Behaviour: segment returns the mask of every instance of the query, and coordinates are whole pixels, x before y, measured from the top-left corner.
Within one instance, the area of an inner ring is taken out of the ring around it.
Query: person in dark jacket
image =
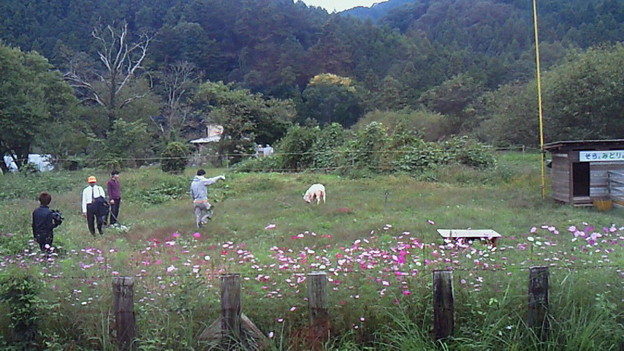
[[[46,192],[42,192],[39,196],[40,207],[34,210],[32,216],[32,226],[34,239],[39,244],[41,251],[50,252],[53,244],[53,229],[61,223],[56,221],[52,211],[48,207],[51,202],[52,196]]]
[[[119,180],[119,171],[111,171],[111,179],[108,180],[107,185],[107,192],[109,197],[110,209],[110,219],[108,223],[111,225],[115,225],[118,221],[119,211],[121,203],[121,186]]]

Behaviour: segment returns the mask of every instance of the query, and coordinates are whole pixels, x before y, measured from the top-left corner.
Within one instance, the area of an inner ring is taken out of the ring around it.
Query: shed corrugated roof
[[[560,141],[544,144],[544,150],[552,152],[557,151],[572,150],[603,149],[624,148],[624,139],[608,139],[604,140],[584,140],[564,141]]]

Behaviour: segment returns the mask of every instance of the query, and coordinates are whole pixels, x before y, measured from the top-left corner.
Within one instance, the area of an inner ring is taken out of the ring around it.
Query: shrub
[[[37,323],[39,318],[38,313],[38,307],[43,303],[38,296],[40,286],[36,279],[28,275],[23,275],[19,276],[6,272],[0,279],[0,300],[8,305],[8,314],[10,326],[12,330],[12,337],[14,344],[23,346],[23,349],[34,349],[35,345],[35,341],[38,334]]]
[[[318,137],[310,150],[313,155],[313,167],[317,169],[332,169],[338,166],[336,155],[336,149],[340,147],[344,144],[346,137],[346,133],[342,126],[337,123],[332,123],[332,124],[324,128],[318,133]]]
[[[381,123],[376,122],[372,122],[356,134],[355,138],[346,144],[347,150],[344,166],[352,166],[355,168],[365,169],[374,172],[381,172],[387,170],[387,153],[385,152],[388,141],[387,131]]]
[[[383,111],[375,110],[368,113],[359,120],[353,127],[354,130],[359,130],[373,122],[381,122],[391,133],[404,132],[418,133],[425,141],[435,141],[440,139],[445,135],[444,120],[444,116],[438,113],[432,112],[425,110],[415,110],[405,109],[397,111]]]
[[[161,168],[164,172],[175,173],[182,173],[185,169],[188,162],[189,156],[189,150],[186,145],[180,142],[170,142],[162,153],[161,156]]]
[[[234,168],[236,171],[243,172],[263,172],[280,171],[281,169],[280,157],[276,156],[269,156],[267,157],[250,158],[235,165]]]
[[[158,185],[142,190],[137,193],[131,193],[132,198],[146,205],[154,205],[163,203],[170,200],[179,198],[185,195],[188,190],[188,181],[183,178],[178,179],[163,179]]]
[[[278,157],[281,161],[281,166],[280,168],[292,171],[300,171],[310,167],[312,165],[314,157],[310,151],[317,139],[320,131],[319,127],[304,127],[296,125],[289,129],[286,135],[281,140],[277,146],[279,153]]]
[[[4,200],[18,198],[29,198],[34,200],[43,189],[54,195],[60,193],[73,189],[76,180],[72,178],[69,173],[51,172],[37,172],[39,173],[27,174],[19,173],[4,175],[0,177],[0,200]]]
[[[473,139],[464,136],[462,137],[455,137],[443,143],[443,148],[452,155],[451,157],[458,163],[479,169],[483,169],[495,166],[495,159],[489,147]]]
[[[398,158],[393,163],[394,170],[397,171],[412,173],[423,173],[432,169],[434,169],[439,165],[447,163],[448,159],[446,155],[437,143],[428,143],[421,140],[420,141],[416,141],[412,144],[401,149]]]

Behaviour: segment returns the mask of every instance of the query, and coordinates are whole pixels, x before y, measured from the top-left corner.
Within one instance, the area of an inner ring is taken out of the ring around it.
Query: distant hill
[[[370,7],[366,7],[360,6],[347,10],[341,12],[338,14],[345,16],[350,16],[364,20],[369,19],[373,20],[375,22],[379,19],[387,14],[393,9],[415,2],[415,0],[390,0],[388,1],[374,4]]]
[[[395,107],[392,97],[401,96],[401,105],[417,106],[422,93],[454,77],[466,74],[488,90],[511,81],[526,81],[534,76],[532,9],[530,0],[391,0],[376,4],[369,8],[360,7],[330,15],[325,10],[289,0],[59,0],[52,7],[49,0],[0,0],[0,40],[5,44],[39,52],[62,72],[69,63],[68,59],[83,56],[92,57],[96,49],[91,32],[95,26],[127,22],[132,39],[141,33],[149,33],[155,36],[148,53],[147,70],[158,71],[173,63],[182,61],[192,63],[205,79],[235,83],[253,91],[276,97],[297,99],[315,74],[330,73],[351,78],[389,106]],[[544,70],[559,62],[569,50],[619,42],[624,38],[624,0],[539,0],[540,39],[544,44],[541,57]],[[378,103],[370,102],[377,108],[386,108]]]

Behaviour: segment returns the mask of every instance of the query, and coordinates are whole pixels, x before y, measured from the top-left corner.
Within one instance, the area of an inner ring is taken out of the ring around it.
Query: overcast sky
[[[369,7],[375,3],[384,2],[388,0],[298,0],[303,2],[309,6],[318,6],[326,9],[330,13],[334,11],[338,12],[358,6],[364,6]]]

